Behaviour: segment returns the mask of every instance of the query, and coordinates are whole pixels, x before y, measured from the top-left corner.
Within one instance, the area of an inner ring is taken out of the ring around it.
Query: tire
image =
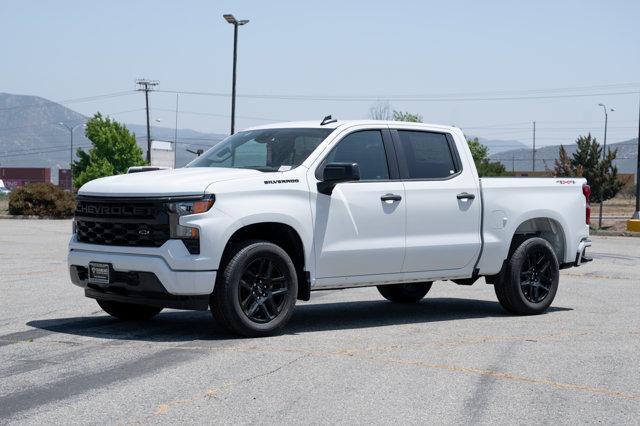
[[[98,305],[107,313],[112,316],[121,320],[128,321],[139,321],[151,319],[156,315],[161,312],[163,308],[144,305],[134,304],[103,300],[97,300]]]
[[[509,260],[505,271],[494,287],[497,298],[502,307],[511,313],[518,315],[533,315],[540,314],[546,311],[553,301],[557,292],[559,280],[559,264],[554,250],[548,242],[541,238],[530,238],[521,243],[519,247],[514,251]]]
[[[277,333],[286,325],[293,313],[297,297],[298,285],[296,269],[289,255],[281,248],[273,243],[262,241],[247,241],[236,246],[226,264],[220,269],[210,303],[211,312],[218,323],[232,332],[247,337],[262,337]]]
[[[420,301],[428,292],[432,286],[432,282],[421,282],[419,283],[395,284],[377,286],[379,293],[388,300],[397,303],[414,303]]]

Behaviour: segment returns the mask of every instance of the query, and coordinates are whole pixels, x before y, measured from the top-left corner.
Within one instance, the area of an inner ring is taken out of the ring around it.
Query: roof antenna
[[[320,124],[322,126],[331,123],[337,122],[339,120],[335,119],[332,119],[332,116],[330,115],[328,115],[324,117]]]

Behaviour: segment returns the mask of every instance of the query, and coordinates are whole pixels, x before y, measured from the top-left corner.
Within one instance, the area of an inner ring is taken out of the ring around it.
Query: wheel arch
[[[522,221],[515,230],[511,239],[506,259],[507,261],[511,255],[523,241],[534,236],[539,237],[549,242],[553,248],[559,263],[562,264],[565,258],[567,246],[567,240],[564,228],[558,220],[550,217],[534,217]]]
[[[307,272],[307,262],[304,244],[299,232],[292,226],[285,223],[268,221],[270,222],[258,222],[245,225],[234,231],[232,235],[227,239],[222,255],[220,263],[220,268],[227,262],[232,253],[233,246],[240,242],[250,240],[258,240],[267,241],[277,245],[283,249],[289,256],[295,265],[298,281],[298,299],[305,300],[309,300],[310,286],[309,276]]]

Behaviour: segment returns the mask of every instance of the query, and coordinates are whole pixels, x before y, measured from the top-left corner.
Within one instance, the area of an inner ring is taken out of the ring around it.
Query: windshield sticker
[[[278,172],[283,172],[288,171],[292,169],[292,166],[288,165],[281,165],[278,170]]]

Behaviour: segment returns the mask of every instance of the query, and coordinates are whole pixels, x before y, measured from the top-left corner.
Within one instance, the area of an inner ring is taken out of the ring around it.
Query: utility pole
[[[70,188],[73,193],[73,176],[72,172],[73,156],[73,143],[74,133],[75,129],[81,126],[85,126],[85,124],[83,123],[78,124],[74,126],[70,126],[65,123],[59,121],[58,125],[64,127],[69,132],[70,136],[70,162],[69,169],[71,176],[71,183]]]
[[[233,57],[232,85],[231,113],[231,119],[230,134],[233,135],[235,131],[235,114],[236,92],[236,79],[237,57],[237,49],[238,31],[238,27],[249,23],[249,20],[237,20],[233,15],[229,14],[224,14],[223,17],[228,23],[234,25],[234,34]]]
[[[627,229],[630,231],[640,232],[640,97],[639,99],[639,106],[638,129],[638,139],[637,144],[638,148],[637,155],[636,182],[636,196],[635,211],[631,219],[627,223]]]
[[[598,105],[603,107],[604,112],[605,116],[604,137],[603,150],[603,161],[606,159],[607,155],[606,149],[607,137],[608,112],[606,104],[599,103]],[[603,200],[601,198],[600,202],[599,207],[598,228],[602,227],[603,202]],[[612,108],[609,108],[609,112],[613,112],[616,111]],[[598,194],[599,197],[602,198],[602,194]],[[601,172],[606,173],[606,171],[604,170]]]
[[[533,121],[533,142],[532,161],[532,171],[535,172],[535,165],[536,145],[536,123],[537,122]]]
[[[159,83],[159,81],[153,80],[141,79],[137,79],[135,83],[139,86],[137,90],[145,92],[146,121],[147,135],[147,163],[151,164],[151,143],[150,124],[149,101],[149,92],[153,90]]]
[[[512,156],[512,173],[515,173],[515,153],[513,153]]]

